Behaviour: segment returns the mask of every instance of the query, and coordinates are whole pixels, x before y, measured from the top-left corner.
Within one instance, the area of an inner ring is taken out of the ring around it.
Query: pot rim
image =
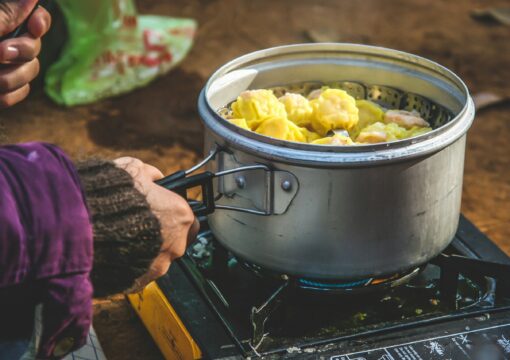
[[[199,113],[205,124],[211,131],[224,140],[228,145],[271,160],[294,164],[321,166],[347,165],[352,166],[401,161],[430,154],[441,150],[464,136],[471,125],[474,118],[475,108],[466,85],[456,74],[440,64],[419,56],[396,50],[375,46],[341,43],[316,43],[314,44],[297,44],[280,46],[253,52],[234,59],[222,66],[212,74],[200,94],[198,102]],[[210,103],[207,94],[213,83],[221,77],[235,70],[242,69],[267,58],[315,52],[335,52],[341,54],[352,54],[377,57],[383,59],[407,64],[436,74],[451,81],[462,94],[462,98],[456,97],[463,105],[454,118],[442,126],[428,133],[413,138],[384,143],[349,146],[328,146],[286,141],[269,137],[237,127],[220,116]]]

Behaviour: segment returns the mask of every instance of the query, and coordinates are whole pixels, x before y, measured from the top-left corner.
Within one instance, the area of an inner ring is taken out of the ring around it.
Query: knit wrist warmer
[[[119,292],[125,290],[133,284],[134,279],[146,272],[151,262],[158,253],[161,245],[160,223],[152,212],[144,196],[134,188],[132,177],[125,171],[117,167],[111,162],[100,160],[88,160],[77,164],[77,168],[90,212],[94,230],[94,264],[91,276],[96,296],[102,296]]]

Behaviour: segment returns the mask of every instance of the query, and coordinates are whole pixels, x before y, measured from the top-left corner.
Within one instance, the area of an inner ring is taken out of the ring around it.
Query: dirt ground
[[[316,39],[379,45],[398,49],[421,55],[447,66],[464,79],[473,94],[484,91],[510,96],[510,27],[474,20],[469,16],[472,9],[498,5],[508,5],[508,1],[388,0],[343,1],[207,0],[139,0],[140,12],[193,18],[198,21],[199,27],[194,48],[180,67],[145,88],[127,95],[86,106],[65,109],[52,104],[40,90],[35,90],[29,100],[1,114],[11,142],[42,140],[58,144],[76,159],[96,155],[112,158],[123,155],[131,155],[160,167],[164,173],[188,167],[199,159],[202,145],[202,129],[196,109],[196,100],[201,87],[214,69],[236,56],[258,49],[283,44],[309,42],[311,37]],[[510,254],[510,107],[509,103],[479,111],[468,138],[462,211],[482,230]],[[107,299],[96,299],[94,323],[108,359],[160,359],[161,355],[121,295]]]

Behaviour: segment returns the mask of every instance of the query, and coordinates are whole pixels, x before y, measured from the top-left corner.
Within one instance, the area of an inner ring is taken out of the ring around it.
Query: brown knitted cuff
[[[132,177],[125,171],[117,167],[111,162],[100,160],[90,160],[76,164],[86,197],[94,229],[94,267],[91,275],[96,295],[102,296],[119,292],[124,290],[131,286],[134,280],[145,272],[153,258],[158,254],[161,244],[161,236],[159,220],[152,213],[144,196],[134,188]]]

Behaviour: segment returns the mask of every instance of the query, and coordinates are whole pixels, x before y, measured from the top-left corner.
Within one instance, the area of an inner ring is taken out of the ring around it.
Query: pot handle
[[[268,166],[261,164],[248,165],[222,171],[215,173],[208,171],[199,174],[187,176],[202,167],[215,157],[220,150],[215,147],[206,158],[198,164],[186,171],[181,170],[174,173],[159,180],[155,181],[155,183],[167,189],[175,192],[188,201],[196,217],[209,215],[217,209],[223,209],[249,213],[259,215],[272,215],[272,211],[262,211],[254,209],[244,208],[231,206],[219,205],[215,203],[215,197],[214,192],[213,179],[239,172],[255,170],[262,170],[270,172],[271,170]],[[199,186],[201,187],[203,201],[198,201],[190,200],[187,195],[187,190]]]
[[[208,171],[203,173],[187,177],[185,171],[179,171],[155,182],[157,184],[164,187],[169,190],[173,191],[185,199],[190,205],[194,213],[197,217],[211,214],[215,209],[213,186],[213,182],[214,174]],[[198,186],[201,187],[203,198],[203,202],[193,201],[189,200],[187,194],[187,190]]]

